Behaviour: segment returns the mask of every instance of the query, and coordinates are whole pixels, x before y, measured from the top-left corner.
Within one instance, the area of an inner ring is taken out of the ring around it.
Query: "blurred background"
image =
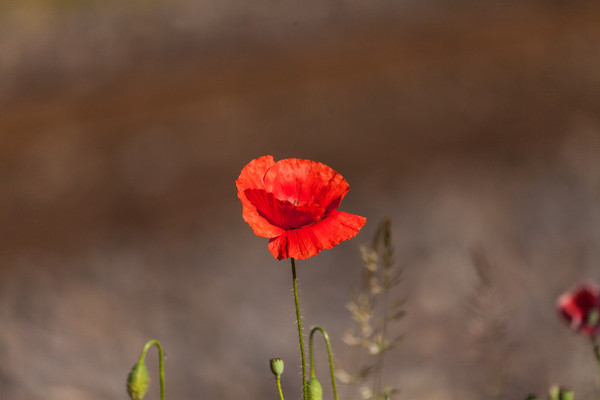
[[[381,217],[391,216],[396,260],[405,271],[397,294],[407,297],[407,315],[396,327],[406,338],[386,360],[385,381],[401,389],[397,399],[492,399],[490,385],[502,370],[501,388],[507,398],[522,398],[532,390],[542,394],[552,382],[575,388],[577,398],[592,398],[598,375],[586,340],[570,332],[556,316],[555,298],[581,281],[600,281],[600,5],[593,1],[295,0],[269,1],[136,1],[2,0],[0,8],[0,392],[6,400],[126,399],[125,378],[146,340],[157,337],[166,347],[167,398],[274,399],[278,397],[267,359],[277,356],[285,358],[284,392],[290,400],[302,396],[289,263],[276,261],[242,219],[234,183],[244,165],[258,156],[311,158],[341,172],[352,188],[339,209],[369,218],[359,236],[298,265],[304,324],[327,327],[340,366],[357,368],[352,352],[340,338],[352,321],[346,305],[361,285],[360,243],[369,243]],[[474,252],[488,261],[490,282],[482,295],[473,263]],[[481,346],[482,320],[501,321],[502,331]],[[150,351],[151,399],[159,399],[154,350]],[[341,389],[344,399],[360,399],[354,390]],[[327,387],[324,363],[318,373]]]

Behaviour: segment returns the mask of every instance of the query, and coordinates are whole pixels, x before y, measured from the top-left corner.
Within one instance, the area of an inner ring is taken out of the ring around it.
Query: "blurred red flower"
[[[572,329],[585,335],[593,337],[600,333],[600,292],[596,286],[588,284],[583,284],[571,291],[560,296],[557,303],[559,311],[562,316],[570,325]]]
[[[270,239],[268,246],[272,254],[279,260],[290,257],[297,259],[304,259],[314,256],[322,250],[331,248],[343,241],[354,237],[366,222],[366,218],[336,210],[349,188],[348,184],[340,174],[326,165],[314,161],[291,158],[275,162],[272,156],[267,155],[254,160],[245,166],[236,182],[239,197],[243,206],[243,218],[251,227],[256,235]]]

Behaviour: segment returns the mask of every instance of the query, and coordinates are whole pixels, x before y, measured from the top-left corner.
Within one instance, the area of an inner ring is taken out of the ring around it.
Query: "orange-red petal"
[[[279,236],[283,231],[283,229],[270,223],[258,213],[255,207],[247,198],[243,191],[250,189],[264,189],[264,183],[263,179],[267,170],[275,164],[272,156],[268,155],[253,160],[243,168],[240,175],[236,181],[236,185],[238,190],[238,196],[242,203],[243,209],[243,218],[251,227],[256,235],[268,238],[273,238]]]
[[[278,237],[272,238],[269,242],[269,249],[276,259],[280,260],[290,257],[297,259],[305,259],[314,256],[324,249],[328,249],[332,248],[343,241],[354,237],[366,222],[366,218],[360,216],[339,211],[333,211],[324,219],[314,224],[297,229],[285,231]]]
[[[276,198],[296,204],[318,204],[329,212],[335,210],[349,189],[349,185],[341,175],[326,165],[315,161],[291,158],[278,161],[265,172],[264,179],[264,187],[266,191],[274,194]]]

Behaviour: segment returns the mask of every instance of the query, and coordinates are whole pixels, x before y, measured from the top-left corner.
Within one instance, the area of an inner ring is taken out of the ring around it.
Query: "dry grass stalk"
[[[473,351],[471,355],[477,364],[478,370],[483,372],[482,394],[491,399],[505,399],[505,391],[506,371],[505,366],[508,349],[507,337],[508,329],[508,319],[503,301],[492,281],[489,263],[484,253],[480,250],[474,250],[471,255],[477,279],[473,292],[468,301],[468,305],[471,312],[471,316],[468,326],[468,330]]]
[[[361,356],[367,359],[366,363],[361,365],[356,373],[342,372],[337,376],[341,381],[349,384],[358,385],[358,390],[362,398],[366,400],[379,400],[390,399],[392,394],[396,393],[397,389],[389,385],[384,385],[384,363],[386,354],[397,346],[402,339],[402,335],[390,337],[390,325],[401,320],[406,313],[402,308],[405,299],[395,297],[394,293],[402,279],[402,268],[395,265],[391,234],[391,221],[386,218],[380,224],[375,234],[370,247],[361,246],[361,253],[363,261],[362,278],[362,289],[347,306],[354,322],[354,327],[345,332],[343,339],[346,344],[357,349]]]

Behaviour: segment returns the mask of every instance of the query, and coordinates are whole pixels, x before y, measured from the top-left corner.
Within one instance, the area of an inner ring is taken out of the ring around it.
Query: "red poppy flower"
[[[253,160],[245,166],[236,182],[239,197],[243,206],[243,218],[251,227],[256,235],[270,239],[268,246],[272,254],[279,260],[290,257],[297,259],[304,259],[314,256],[322,250],[331,248],[343,241],[354,237],[366,222],[366,218],[336,210],[349,188],[348,184],[340,174],[326,165],[314,161],[291,158],[275,162],[270,155]]]
[[[557,303],[559,311],[562,316],[570,325],[572,329],[590,337],[594,337],[600,333],[600,293],[597,287],[587,284],[579,286],[575,289],[560,296]]]

